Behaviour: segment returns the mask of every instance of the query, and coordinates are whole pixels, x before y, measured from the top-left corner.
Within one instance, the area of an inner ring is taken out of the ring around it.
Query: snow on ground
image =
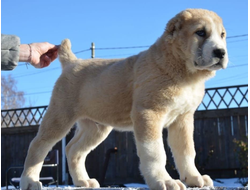
[[[130,184],[124,184],[124,186],[129,187],[138,187],[143,188],[147,188],[149,187],[145,184],[132,183]]]
[[[238,187],[242,187],[244,186],[240,183],[238,178],[231,178],[229,179],[218,179],[214,180],[214,187],[229,187],[233,188]],[[130,184],[124,184],[124,186],[134,188],[132,187],[139,188],[147,188],[149,187],[145,184],[132,183]],[[59,187],[63,189],[77,189],[76,187],[68,185],[60,185]],[[52,185],[47,189],[54,188],[57,186]],[[9,186],[9,189],[16,189],[12,186]],[[1,187],[1,190],[5,190],[7,188],[5,187]]]
[[[217,187],[245,187],[240,183],[238,178],[230,178],[228,179],[218,179],[214,180],[214,186]]]
[[[231,178],[227,179],[216,179],[212,182],[214,182],[214,187],[244,187],[240,182],[239,184],[239,179],[237,178]],[[145,184],[138,184],[135,183],[131,184],[125,184],[126,187],[137,187],[145,188],[149,187]]]
[[[239,179],[237,178],[231,178],[227,179],[217,179],[213,181],[214,183],[214,187],[244,187],[240,182],[239,184]],[[136,187],[147,188],[149,187],[145,184],[140,184],[135,183],[131,184],[125,184],[126,187]]]

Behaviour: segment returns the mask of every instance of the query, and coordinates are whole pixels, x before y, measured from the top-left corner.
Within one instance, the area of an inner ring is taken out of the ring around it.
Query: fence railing
[[[234,86],[215,88],[209,88],[205,90],[205,94],[203,100],[198,109],[199,110],[205,110],[222,109],[239,108],[244,107],[248,107],[248,85],[237,85],[239,86]]]
[[[233,86],[216,88],[210,88],[205,90],[205,94],[204,98],[197,111],[208,110],[226,109],[248,107],[248,85],[241,85],[237,86]],[[46,111],[48,106],[42,106],[38,107],[34,107],[14,109],[5,110],[1,110],[1,127],[18,127],[25,126],[40,125],[42,119]]]
[[[48,106],[39,106],[41,107],[36,107],[22,108],[5,110],[1,110],[1,127],[16,127],[29,126],[40,125],[42,119],[46,111]]]

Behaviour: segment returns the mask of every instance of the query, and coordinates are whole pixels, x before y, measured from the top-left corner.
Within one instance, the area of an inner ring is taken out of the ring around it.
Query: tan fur
[[[214,186],[209,176],[201,176],[194,164],[195,154],[193,138],[193,114],[202,100],[204,93],[204,81],[215,75],[215,71],[222,68],[226,68],[228,62],[225,38],[221,35],[225,32],[221,18],[211,11],[195,9],[189,9],[180,13],[170,20],[163,34],[148,50],[126,59],[115,59],[111,60],[95,59],[85,60],[77,59],[71,50],[70,40],[63,40],[59,52],[59,58],[62,64],[63,71],[54,88],[50,104],[36,137],[31,143],[21,180],[21,189],[40,189],[41,185],[38,180],[43,159],[54,144],[65,136],[73,124],[78,120],[78,129],[74,137],[67,146],[66,150],[70,173],[76,186],[93,187],[99,187],[98,182],[94,179],[90,179],[84,165],[87,154],[105,139],[113,128],[123,131],[134,130],[138,154],[141,163],[140,168],[146,182],[152,190],[185,189],[184,183],[189,186]],[[175,159],[176,166],[179,172],[181,181],[172,179],[165,169],[166,159],[162,138],[162,131],[165,126],[169,131],[168,140]],[[216,57],[214,53],[215,48],[226,51],[222,58]],[[206,30],[206,36],[202,37],[196,34],[197,30]]]

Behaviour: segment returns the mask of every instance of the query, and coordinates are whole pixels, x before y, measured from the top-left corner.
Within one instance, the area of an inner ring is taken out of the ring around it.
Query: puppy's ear
[[[173,39],[176,35],[176,33],[180,30],[181,30],[182,27],[184,22],[192,17],[191,13],[187,10],[186,10],[184,11],[183,11],[178,14],[168,22],[165,32],[167,36],[167,39]]]
[[[171,36],[173,37],[174,36],[174,32],[178,31],[181,27],[181,22],[179,18],[179,15],[177,15],[169,21],[166,28],[166,32],[167,36],[171,37]]]

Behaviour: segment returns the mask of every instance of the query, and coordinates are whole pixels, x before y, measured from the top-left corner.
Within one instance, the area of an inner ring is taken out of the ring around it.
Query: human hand
[[[57,58],[58,54],[58,46],[51,44],[47,42],[42,42],[44,43],[34,43],[30,44],[31,50],[32,51],[31,55],[31,59],[30,61],[31,65],[32,65],[37,68],[43,68],[49,66],[51,62],[52,62]]]
[[[58,54],[58,48],[59,46],[54,45],[47,42],[43,42],[43,43],[22,44],[20,45],[19,60],[21,62],[28,62],[36,68],[43,68],[49,66],[51,62],[52,62],[57,58]]]

